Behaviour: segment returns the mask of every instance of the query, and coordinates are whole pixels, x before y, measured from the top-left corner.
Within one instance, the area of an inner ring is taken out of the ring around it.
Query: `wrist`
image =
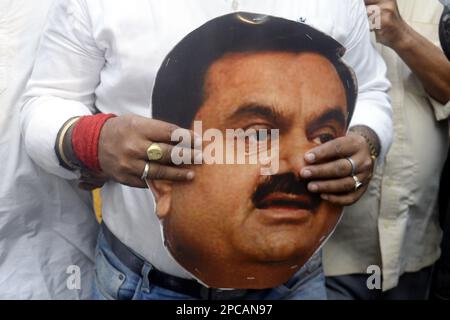
[[[77,119],[77,121],[70,126],[64,138],[63,145],[63,149],[66,156],[68,160],[71,164],[73,166],[78,170],[82,169],[84,167],[82,163],[77,157],[74,151],[72,141],[73,130],[74,128],[77,124],[81,117]]]
[[[399,54],[405,51],[405,50],[409,50],[415,43],[414,39],[414,35],[415,31],[405,22],[403,20],[401,24],[398,28],[398,35],[396,36],[394,41],[392,42],[390,47]]]
[[[362,126],[357,126],[350,129],[350,133],[356,134],[364,138],[369,150],[370,156],[374,161],[378,158],[381,152],[381,146],[380,141],[377,134],[374,131],[368,127]]]
[[[58,134],[55,145],[55,152],[61,166],[69,170],[74,171],[84,169],[92,171],[100,172],[101,169],[98,157],[98,147],[101,131],[105,123],[116,115],[110,114],[98,114],[98,115],[79,117],[70,119],[63,125]]]
[[[73,128],[81,117],[76,117],[68,120],[61,128],[58,134],[55,145],[55,152],[61,166],[68,170],[75,171],[81,168],[80,161],[76,157],[73,151],[71,140],[72,132]]]
[[[99,160],[98,153],[98,148],[101,132],[103,127],[107,121],[117,116],[113,114],[98,114],[96,115],[81,117],[73,127],[70,139],[75,158],[79,160],[83,167],[94,172],[101,172],[102,170]]]

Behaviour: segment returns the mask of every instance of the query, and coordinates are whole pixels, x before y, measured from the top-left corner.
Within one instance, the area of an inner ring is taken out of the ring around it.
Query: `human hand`
[[[98,150],[98,154],[100,165],[104,174],[108,177],[122,184],[134,187],[146,188],[147,184],[141,178],[148,162],[150,164],[148,172],[148,179],[162,180],[185,181],[191,180],[195,177],[193,171],[183,167],[176,167],[172,162],[172,155],[174,151],[179,152],[180,148],[175,146],[178,142],[171,142],[172,133],[179,128],[178,126],[164,122],[152,119],[134,115],[127,115],[109,119],[103,127],[100,136]],[[158,143],[162,150],[162,158],[157,161],[149,161],[147,154],[147,150],[152,143]],[[194,133],[186,129],[186,134],[194,140]],[[192,158],[195,156],[195,152],[191,152]],[[192,148],[195,143],[191,143]]]
[[[361,134],[354,132],[349,132],[347,136],[339,138],[324,144],[306,153],[305,158],[307,165],[302,169],[301,174],[302,177],[311,181],[308,185],[308,191],[315,193],[320,193],[323,199],[337,205],[344,206],[348,206],[353,204],[359,200],[365,192],[372,177],[374,166],[374,159],[372,159],[370,148],[366,140]],[[357,182],[362,182],[361,187],[357,188]],[[349,159],[353,160],[353,166]],[[356,181],[353,175],[358,179]]]
[[[365,0],[366,6],[370,6],[375,5],[379,7],[380,18],[380,24],[377,26],[371,24],[371,31],[374,31],[378,42],[394,49],[399,46],[403,45],[404,42],[407,41],[409,33],[409,26],[401,17],[396,0]],[[368,13],[371,13],[369,9]]]

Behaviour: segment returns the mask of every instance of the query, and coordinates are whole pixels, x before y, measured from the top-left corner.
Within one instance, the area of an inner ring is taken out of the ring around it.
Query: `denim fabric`
[[[196,300],[192,297],[156,286],[149,282],[148,275],[152,267],[149,263],[145,263],[140,276],[128,269],[114,254],[105,240],[102,233],[100,233],[96,251],[96,268],[95,275],[94,294],[93,298],[97,300]],[[242,297],[242,300],[326,300],[325,280],[321,260],[320,253],[314,256],[287,283],[276,288],[264,290],[256,290]],[[219,295],[214,299],[221,299]]]

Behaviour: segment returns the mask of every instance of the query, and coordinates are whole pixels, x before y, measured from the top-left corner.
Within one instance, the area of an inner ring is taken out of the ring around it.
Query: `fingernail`
[[[324,200],[329,200],[329,197],[326,195],[321,195],[321,198]]]
[[[309,170],[305,170],[307,169],[303,170],[302,171],[301,173],[302,177],[307,178],[311,177],[312,176],[312,172]]]
[[[317,192],[319,189],[318,185],[314,184],[312,184],[309,186],[309,190],[312,192]]]
[[[195,176],[195,173],[191,171],[191,172],[188,173],[186,177],[187,177],[188,180],[193,180]]]
[[[311,153],[307,153],[305,156],[305,160],[311,163],[315,161],[316,159],[316,158],[315,154]]]

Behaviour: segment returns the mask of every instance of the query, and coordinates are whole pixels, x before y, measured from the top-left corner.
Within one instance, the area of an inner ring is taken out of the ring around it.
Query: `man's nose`
[[[307,151],[309,151],[309,142],[304,138],[295,138],[290,141],[287,139],[280,144],[280,169],[279,167],[280,174],[287,173],[293,173],[299,176],[302,169],[307,166],[307,165],[304,159],[304,156]]]

